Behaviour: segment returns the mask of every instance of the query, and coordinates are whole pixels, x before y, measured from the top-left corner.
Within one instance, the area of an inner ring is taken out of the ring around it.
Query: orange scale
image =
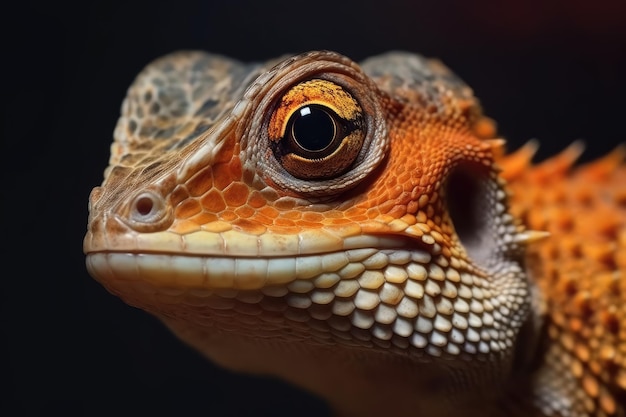
[[[588,366],[591,371],[596,375],[600,375],[601,374],[603,370],[603,364],[596,360],[591,360],[593,361],[588,362]],[[598,341],[595,339],[588,342],[590,343],[590,347],[595,350],[599,349],[599,345]]]
[[[573,318],[569,320],[569,330],[573,332],[574,333],[578,333],[584,328],[584,324],[583,321],[578,318]]]
[[[170,201],[170,203],[174,206],[178,205],[180,203],[186,199],[189,198],[189,193],[184,186],[183,186],[178,185],[172,192],[169,197]]]
[[[343,212],[345,213],[338,212],[342,217],[353,218],[357,216],[361,216],[365,213],[365,209],[362,207],[353,207]]]
[[[400,173],[397,177],[397,183],[402,184],[408,183],[410,180],[412,176],[412,171],[407,170]]]
[[[281,213],[281,214],[280,218],[285,219],[294,220],[298,220],[302,218],[302,212],[295,210],[291,210]]]
[[[600,349],[599,354],[600,360],[601,360],[607,363],[606,365],[608,365],[615,361],[617,354],[615,347],[608,345],[603,345]]]
[[[301,228],[294,225],[290,225],[284,224],[282,225],[276,224],[267,229],[273,233],[289,235],[296,234],[302,231],[302,229]]]
[[[583,378],[582,382],[583,388],[588,395],[594,398],[598,397],[599,391],[599,385],[596,379],[596,378],[591,375],[587,374]]]
[[[220,192],[214,189],[212,189],[202,197],[200,201],[202,205],[206,211],[214,213],[218,213],[222,211],[226,208],[226,204]]]
[[[190,217],[202,211],[202,208],[200,204],[196,199],[191,198],[184,201],[176,207],[175,212],[175,217],[181,219],[185,219]]]
[[[257,209],[262,207],[266,205],[267,203],[265,199],[261,194],[260,192],[255,190],[256,191],[251,192],[248,198],[247,204],[252,207]]]
[[[238,151],[234,153],[233,154],[232,158],[230,161],[227,165],[232,178],[240,179],[243,178],[243,173],[241,161],[238,155]]]
[[[240,207],[235,210],[235,213],[241,218],[249,218],[253,216],[256,212],[256,210],[249,206],[245,205],[241,207]]]
[[[387,214],[395,218],[399,218],[404,216],[407,212],[406,207],[405,205],[398,205],[394,207],[387,213]]]
[[[475,121],[472,126],[473,133],[483,139],[487,139],[492,138],[496,135],[496,125],[495,121],[487,117],[482,116],[482,117]]]
[[[248,200],[249,190],[248,186],[242,183],[238,182],[234,182],[225,189],[223,193],[224,199],[227,205],[231,207],[239,207],[245,204]]]
[[[312,222],[304,220],[299,220],[295,222],[296,224],[297,225],[304,229],[316,229],[320,228],[324,225],[323,224],[319,222]]]
[[[296,223],[292,220],[284,217],[280,217],[280,218],[275,219],[274,224],[278,226],[287,227],[295,227],[296,225]]]
[[[190,233],[195,232],[200,230],[200,226],[196,223],[192,221],[188,220],[179,220],[172,225],[169,230],[173,232],[181,235],[185,235]]]
[[[213,180],[211,167],[207,167],[200,171],[187,181],[186,186],[188,191],[191,196],[199,196],[203,194],[207,191],[211,189],[213,185]]]
[[[346,217],[343,211],[337,210],[330,210],[330,211],[323,213],[324,217],[327,219],[331,219],[344,218]]]
[[[247,233],[255,235],[260,235],[264,234],[267,230],[265,226],[255,221],[251,221],[247,219],[238,219],[232,222],[235,228]]]
[[[331,225],[343,225],[361,221],[363,220],[367,220],[366,216],[362,216],[366,218],[361,219],[357,218],[352,219],[342,218],[333,218],[329,219]]]
[[[201,225],[209,223],[217,220],[218,219],[216,215],[212,213],[204,212],[202,212],[198,214],[189,218],[188,220],[192,221],[197,224]]]
[[[311,222],[318,223],[323,221],[325,217],[325,216],[319,213],[315,212],[304,212],[302,215],[302,219],[306,221]]]
[[[537,210],[536,211],[532,211],[528,213],[527,220],[529,224],[529,227],[533,229],[542,230],[546,228],[546,218],[544,212]]]
[[[413,201],[409,201],[409,202],[406,207],[407,207],[406,209],[407,213],[412,213],[412,214],[416,213],[419,209],[419,205],[416,201],[412,200]]]
[[[222,220],[229,222],[231,222],[238,218],[238,217],[234,212],[230,210],[225,210],[227,211],[221,212],[219,218]]]
[[[278,217],[280,213],[280,212],[273,207],[269,206],[265,206],[257,210],[257,214],[258,213],[268,218],[273,219]]]
[[[580,343],[575,346],[574,352],[577,357],[582,361],[584,362],[588,362],[590,358],[590,352],[588,347],[583,344]]]
[[[610,393],[603,389],[600,395],[599,402],[601,407],[603,411],[609,415],[613,415],[616,413],[617,407],[616,403],[613,397]]]
[[[393,175],[386,178],[386,180],[385,185],[390,188],[393,187],[394,187],[398,184],[398,180],[397,176]]]
[[[269,226],[274,224],[274,219],[257,212],[253,217],[253,221],[255,221],[265,226]]]
[[[593,314],[594,310],[594,304],[592,299],[587,291],[581,291],[574,296],[572,305],[577,313],[581,315],[583,318],[587,319]]]
[[[265,200],[267,204],[270,204],[270,202],[275,202],[280,196],[277,191],[271,188],[267,187],[263,189],[259,191],[258,191]]]
[[[288,198],[283,198],[285,199],[281,199],[274,202],[274,207],[279,210],[284,211],[293,210],[296,205],[296,201],[292,199]]]
[[[240,178],[233,177],[229,164],[222,164],[213,165],[213,186],[219,190],[223,190],[231,184],[232,184],[234,180]]]

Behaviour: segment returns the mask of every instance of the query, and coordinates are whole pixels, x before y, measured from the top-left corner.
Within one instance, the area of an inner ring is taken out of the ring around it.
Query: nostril
[[[144,191],[134,197],[130,205],[129,220],[132,226],[142,228],[146,226],[155,226],[163,220],[168,211],[163,198],[152,191]]]
[[[153,211],[154,207],[154,202],[151,196],[145,195],[141,195],[136,199],[135,204],[135,209],[137,213],[143,216],[147,216]]]
[[[139,232],[153,232],[165,230],[171,225],[174,219],[172,207],[160,193],[150,190],[144,190],[133,197],[128,203],[123,205],[120,214],[123,221],[133,229]]]

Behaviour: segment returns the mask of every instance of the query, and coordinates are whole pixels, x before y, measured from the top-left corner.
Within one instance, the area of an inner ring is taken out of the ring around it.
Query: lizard
[[[136,78],[124,99],[102,184],[91,190],[87,231],[83,244],[88,272],[111,293],[159,318],[176,336],[212,361],[231,370],[279,377],[323,398],[338,416],[504,416],[626,416],[626,171],[624,146],[593,162],[575,164],[584,147],[579,142],[539,164],[532,162],[536,141],[509,153],[494,121],[485,115],[472,89],[439,60],[396,50],[357,63],[333,51],[316,51],[272,59],[264,63],[246,63],[203,51],[178,51],[152,61]]]

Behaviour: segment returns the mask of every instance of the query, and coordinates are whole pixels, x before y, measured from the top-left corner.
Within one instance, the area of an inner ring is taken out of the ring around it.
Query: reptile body
[[[88,231],[84,242],[88,271],[112,293],[160,318],[176,335],[220,365],[239,371],[279,376],[324,398],[340,416],[501,416],[624,416],[626,399],[626,182],[623,147],[588,165],[573,166],[581,147],[578,143],[540,165],[531,164],[534,142],[509,155],[470,88],[438,61],[399,51],[370,58],[359,65],[336,53],[321,51],[251,65],[203,52],[178,52],[154,61],[135,79],[124,102],[103,184],[91,193]]]

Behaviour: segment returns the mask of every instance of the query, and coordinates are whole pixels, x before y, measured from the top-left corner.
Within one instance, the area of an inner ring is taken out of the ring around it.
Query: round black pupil
[[[292,127],[292,132],[294,140],[304,149],[308,151],[320,151],[328,147],[333,141],[335,137],[335,125],[332,116],[324,110],[316,106],[305,106],[298,110],[295,116]]]

